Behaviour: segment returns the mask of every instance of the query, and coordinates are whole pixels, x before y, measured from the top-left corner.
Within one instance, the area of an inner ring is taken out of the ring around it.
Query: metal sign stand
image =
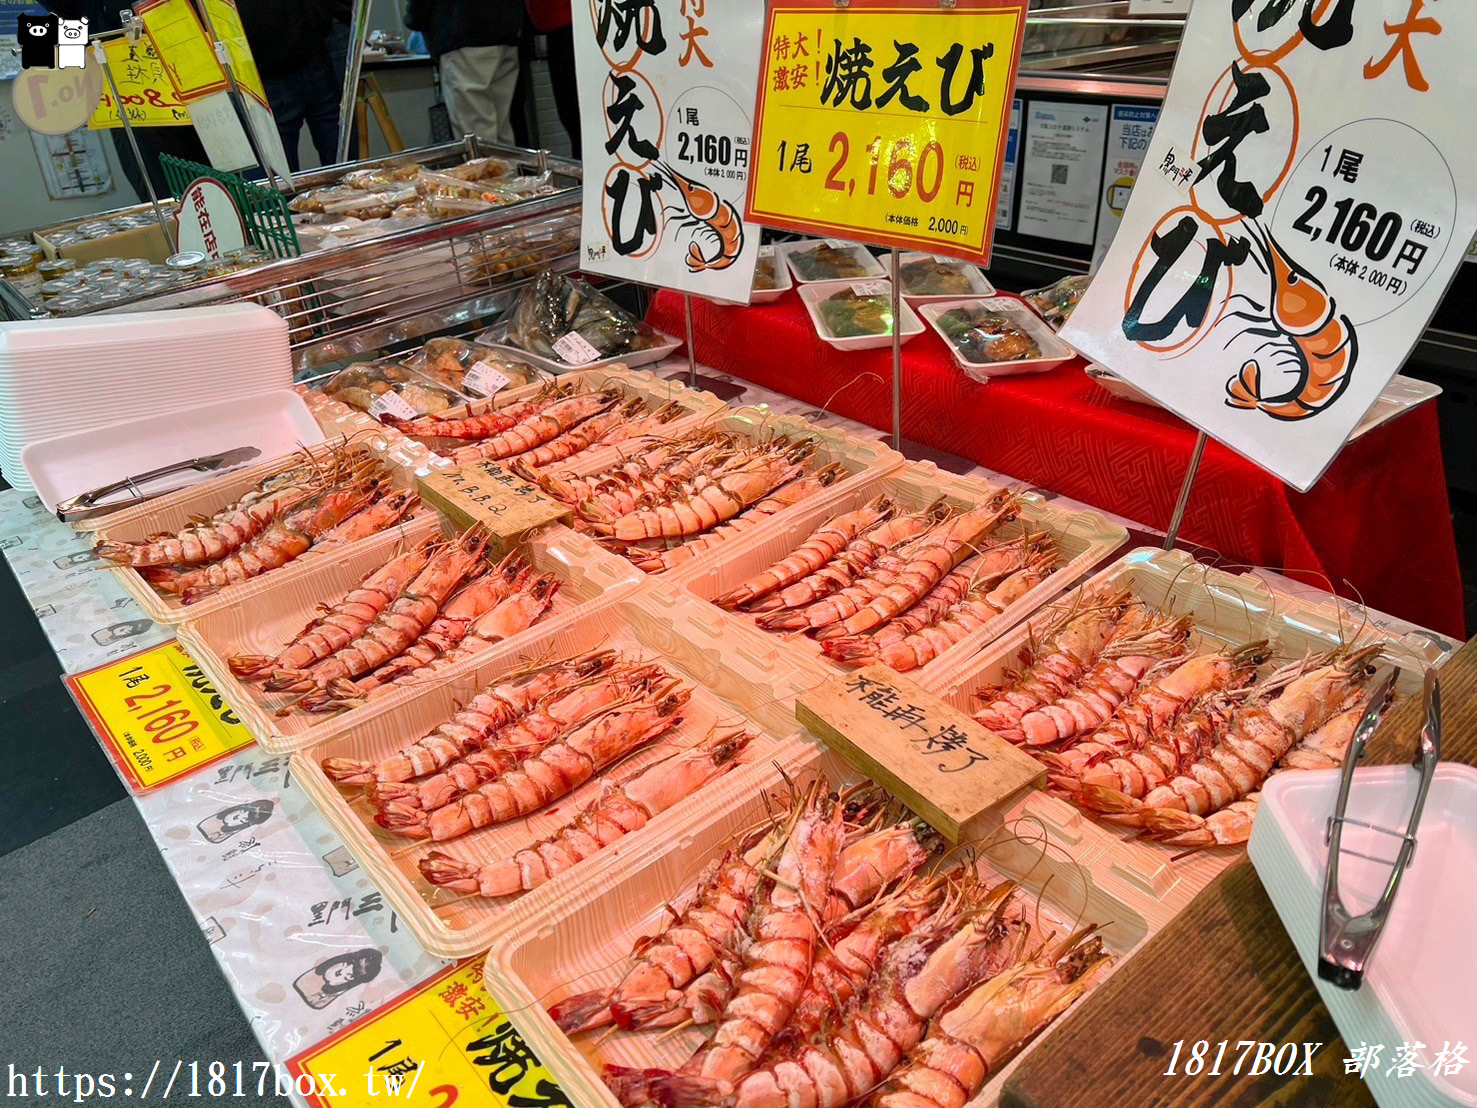
[[[228,49],[214,27],[207,6],[203,4],[198,7],[206,29],[212,41],[215,54],[228,81],[228,95],[258,165],[263,171],[270,186],[290,195],[293,191],[290,180],[282,179],[262,150],[240,85],[236,78]]]
[[[1163,550],[1168,551],[1174,548],[1186,509],[1192,486],[1196,478],[1207,442],[1207,434],[1199,430],[1188,468],[1182,483],[1163,546]]]
[[[115,103],[118,107],[120,119],[131,151],[145,184],[152,209],[172,254],[178,251],[177,240],[164,213],[147,166],[143,158],[118,86],[111,70],[103,42],[95,40],[92,44],[94,56],[101,67]],[[138,33],[131,11],[124,11],[124,32],[136,42]]]
[[[692,295],[684,291],[683,296],[684,311],[685,337],[688,359],[688,386],[696,390],[698,379],[697,362],[694,339],[694,330],[692,308]]]
[[[368,27],[370,0],[356,0],[350,23],[350,37],[344,83],[340,106],[337,163],[341,164],[347,161],[352,132],[355,122],[355,114],[364,45]],[[361,150],[359,156],[367,159],[371,153],[367,150]]]
[[[901,333],[900,252],[895,246],[890,252],[891,266],[892,386],[892,434],[891,445],[894,450],[901,451],[902,438],[901,433]]]

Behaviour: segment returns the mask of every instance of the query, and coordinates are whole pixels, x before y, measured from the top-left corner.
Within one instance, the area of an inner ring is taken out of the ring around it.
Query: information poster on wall
[[[1018,97],[1012,101],[1006,147],[1002,163],[1001,178],[996,213],[996,230],[1011,230],[1020,141],[1022,102]]]
[[[713,5],[701,0],[646,0],[639,2],[576,3],[574,31],[584,143],[582,269],[744,303],[749,298],[760,235],[741,214],[751,162],[749,147],[763,16],[762,3]]]
[[[1100,176],[1106,130],[1107,106],[1031,100],[1028,107],[1021,181],[1021,195],[1017,232],[1085,244],[1093,243],[1099,198]]]
[[[1025,23],[1025,0],[957,0],[946,7],[933,0],[851,0],[847,5],[817,4],[808,0],[769,0],[754,138],[754,163],[746,209],[751,219],[764,225],[988,262],[1014,81]]]
[[[1299,489],[1313,485],[1408,355],[1443,296],[1477,227],[1477,156],[1470,116],[1477,85],[1469,47],[1477,33],[1477,5],[1404,0],[1332,0],[1315,7],[1260,0],[1239,7],[1198,3],[1191,12],[1164,107],[1118,233],[1090,289],[1062,334],[1068,341],[1169,408]]]
[[[1156,105],[1113,105],[1110,111],[1093,260],[1094,267],[1100,263],[1120,225],[1134,183],[1137,177],[1161,109]]]

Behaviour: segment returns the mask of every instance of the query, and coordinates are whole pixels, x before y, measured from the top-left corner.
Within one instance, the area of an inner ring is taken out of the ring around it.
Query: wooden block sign
[[[1044,781],[1045,767],[961,712],[880,663],[833,680],[802,695],[797,702],[796,718],[856,767],[881,784],[954,843],[982,837],[992,826],[991,810],[1024,787]]]
[[[544,494],[537,486],[495,461],[481,460],[456,469],[437,472],[420,480],[422,497],[463,527],[480,526],[489,533],[492,552],[501,555],[532,531],[550,523],[568,520],[572,514],[568,507]]]

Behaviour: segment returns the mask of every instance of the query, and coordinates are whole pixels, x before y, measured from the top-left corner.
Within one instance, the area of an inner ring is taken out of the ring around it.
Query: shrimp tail
[[[420,873],[432,885],[450,888],[456,892],[475,893],[479,891],[477,867],[439,851],[433,851],[419,862]]]
[[[340,784],[367,784],[371,779],[372,764],[367,761],[345,758],[326,758],[321,765],[330,780]]]
[[[597,990],[572,995],[548,1008],[549,1015],[563,1032],[570,1035],[613,1025],[614,1017],[610,1003],[611,998],[609,992]]]
[[[1260,368],[1256,360],[1249,360],[1244,363],[1236,377],[1228,382],[1226,388],[1228,405],[1236,408],[1256,409],[1262,401],[1261,393]]]

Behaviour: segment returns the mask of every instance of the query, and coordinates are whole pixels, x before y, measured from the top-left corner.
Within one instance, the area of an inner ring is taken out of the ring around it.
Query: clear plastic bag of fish
[[[490,396],[503,388],[521,386],[532,382],[541,376],[533,366],[514,359],[490,347],[456,338],[442,337],[429,340],[420,350],[405,360],[404,364],[443,386],[469,397]]]
[[[506,160],[495,157],[485,157],[470,160],[458,166],[452,167],[443,171],[446,175],[466,181],[480,181],[506,177],[513,172],[513,165]]]
[[[506,326],[506,340],[513,346],[548,360],[572,366],[586,365],[595,361],[629,354],[661,344],[661,335],[585,282],[546,270],[520,294]],[[569,340],[570,335],[577,335],[580,341]]]
[[[354,364],[338,372],[319,388],[323,394],[381,419],[386,417],[406,419],[437,414],[464,403],[470,398],[442,385],[408,365],[401,358],[384,358],[374,361]]]

